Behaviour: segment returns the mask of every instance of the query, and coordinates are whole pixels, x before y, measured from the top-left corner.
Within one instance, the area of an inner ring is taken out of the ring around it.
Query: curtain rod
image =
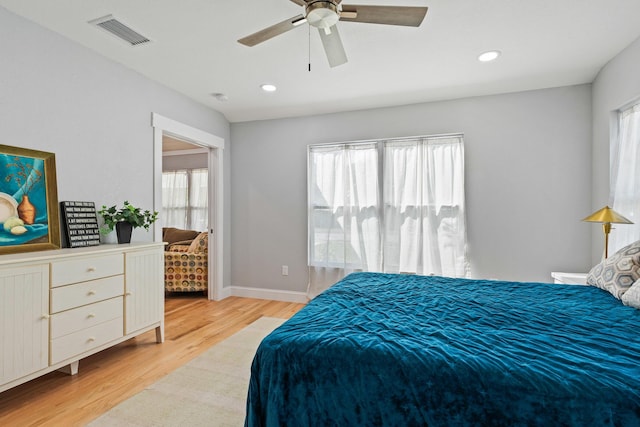
[[[308,144],[308,148],[315,147],[326,147],[347,145],[366,144],[382,142],[389,141],[400,141],[416,139],[443,139],[455,137],[463,137],[464,133],[461,132],[459,133],[438,134],[432,135],[407,136],[405,137],[381,138],[375,139],[338,142],[322,143]]]

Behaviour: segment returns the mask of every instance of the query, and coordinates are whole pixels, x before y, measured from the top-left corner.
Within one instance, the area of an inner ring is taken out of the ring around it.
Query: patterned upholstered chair
[[[208,287],[208,232],[201,232],[189,245],[172,244],[164,254],[165,261],[164,265],[165,273],[165,291],[170,292],[206,292]]]

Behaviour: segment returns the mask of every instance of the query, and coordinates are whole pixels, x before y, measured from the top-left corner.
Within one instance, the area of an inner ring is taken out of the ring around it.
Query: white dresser
[[[157,342],[164,342],[163,243],[141,243],[121,245],[103,245],[87,248],[66,249],[0,256],[0,392],[54,370],[63,368],[71,374],[77,373],[80,359],[155,328]]]

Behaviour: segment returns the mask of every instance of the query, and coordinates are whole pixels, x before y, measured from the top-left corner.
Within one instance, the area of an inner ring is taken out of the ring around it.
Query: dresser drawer
[[[51,339],[55,339],[96,325],[114,319],[123,317],[123,297],[118,297],[58,313],[51,316]]]
[[[55,313],[89,304],[123,295],[124,291],[124,275],[119,275],[77,284],[59,287],[51,289],[51,313]]]
[[[123,336],[123,316],[88,328],[51,340],[51,351],[50,356],[52,365],[64,360],[81,354],[87,351],[91,350]]]
[[[56,260],[51,263],[51,286],[54,287],[117,275],[124,274],[124,255],[117,253],[93,257],[84,257],[75,259],[63,260]]]

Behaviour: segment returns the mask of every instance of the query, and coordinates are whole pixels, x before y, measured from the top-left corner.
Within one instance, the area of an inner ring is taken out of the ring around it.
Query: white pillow
[[[625,305],[640,309],[640,278],[622,295],[621,299],[624,305]]]

